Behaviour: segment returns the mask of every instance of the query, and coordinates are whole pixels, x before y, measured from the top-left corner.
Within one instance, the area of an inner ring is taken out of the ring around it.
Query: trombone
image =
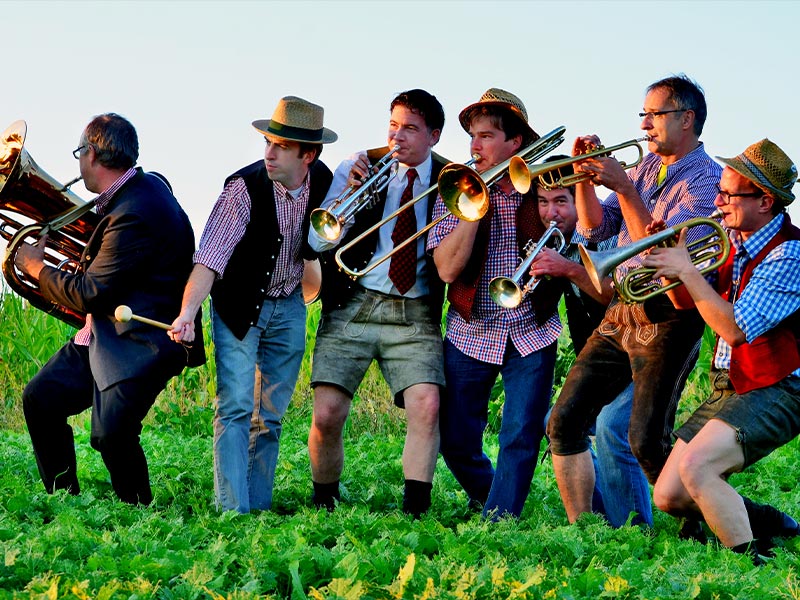
[[[447,207],[449,211],[440,216],[396,246],[391,251],[361,270],[351,268],[346,265],[341,257],[347,251],[373,233],[381,227],[394,219],[402,212],[414,206],[437,188],[437,183],[407,202],[383,219],[379,221],[352,240],[337,250],[335,254],[335,260],[342,270],[354,280],[368,273],[384,262],[400,249],[415,241],[451,213],[455,214],[458,218],[468,221],[476,221],[482,218],[488,208],[488,202],[483,205],[479,204],[460,207]],[[463,166],[468,168],[480,158],[479,154],[474,154],[471,159],[462,165],[457,163],[451,163],[445,166],[441,172],[453,166]]]
[[[515,308],[521,303],[525,295],[533,291],[541,281],[541,278],[529,276],[530,269],[536,257],[553,237],[556,241],[556,249],[560,254],[566,245],[563,235],[557,227],[556,222],[551,221],[548,228],[536,244],[530,239],[524,248],[525,256],[511,278],[503,277],[496,277],[491,280],[489,286],[489,294],[493,301],[502,308]]]
[[[565,127],[560,126],[539,139],[519,152],[513,157],[482,173],[478,173],[472,169],[458,164],[449,165],[442,170],[438,178],[439,193],[447,207],[457,207],[463,211],[474,205],[486,204],[488,209],[489,187],[501,179],[506,173],[511,163],[515,158],[526,165],[537,160],[554,149],[564,141]]]
[[[693,264],[704,274],[717,269],[725,263],[730,252],[730,241],[723,227],[715,220],[723,215],[718,209],[707,218],[700,217],[687,220],[622,247],[604,251],[590,251],[582,244],[578,245],[581,259],[595,288],[600,292],[602,280],[619,265],[634,256],[652,247],[666,243],[679,234],[682,229],[703,226],[712,227],[713,232],[686,245]],[[614,285],[621,299],[627,303],[639,303],[681,285],[682,281],[675,281],[664,286],[652,278],[657,269],[645,267],[629,270],[620,282],[614,272]],[[706,266],[699,266],[711,260]]]
[[[648,141],[650,137],[644,136],[609,147],[600,146],[586,153],[564,159],[536,165],[529,164],[530,162],[516,157],[511,159],[508,169],[510,178],[516,190],[521,193],[528,192],[534,180],[538,179],[540,186],[546,190],[569,187],[590,179],[592,175],[585,173],[576,173],[560,177],[556,176],[555,172],[564,167],[570,166],[588,158],[596,158],[608,156],[612,153],[623,148],[634,147],[638,150],[638,156],[633,163],[619,162],[623,169],[629,169],[640,164],[643,158],[643,150],[639,142]]]
[[[372,175],[359,186],[351,185],[342,192],[331,204],[328,208],[317,208],[312,211],[310,217],[310,225],[321,238],[331,242],[338,241],[342,234],[344,226],[357,212],[373,203],[377,194],[387,186],[399,161],[393,155],[400,150],[400,145],[395,145],[370,168]]]

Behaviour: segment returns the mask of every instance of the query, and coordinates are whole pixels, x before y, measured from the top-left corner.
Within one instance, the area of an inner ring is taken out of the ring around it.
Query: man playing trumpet
[[[643,263],[656,269],[656,275],[681,281],[702,316],[718,337],[710,374],[713,395],[674,433],[678,439],[655,485],[654,498],[657,507],[676,516],[700,515],[727,548],[750,555],[757,564],[761,562],[753,536],[797,535],[799,528],[793,520],[771,508],[772,526],[753,522],[752,510],[726,479],[731,473],[742,471],[800,434],[800,249],[800,230],[791,224],[785,208],[796,198],[791,190],[797,178],[797,169],[788,156],[767,138],[752,145],[736,158],[717,158],[725,165],[715,203],[723,214],[723,225],[731,230],[733,251],[719,271],[716,291],[693,265],[685,247],[686,229],[681,232],[679,244],[673,248],[654,248]]]
[[[543,424],[551,396],[557,339],[561,329],[555,303],[534,309],[535,293],[528,295],[516,308],[501,308],[490,299],[489,284],[493,278],[514,273],[526,242],[539,239],[545,230],[538,216],[534,193],[524,196],[514,189],[506,174],[489,189],[489,209],[480,221],[468,222],[450,215],[433,228],[428,244],[442,279],[450,284],[448,295],[450,302],[444,351],[447,392],[441,408],[441,453],[451,471],[467,493],[471,507],[482,507],[484,516],[498,518],[506,515],[519,516],[528,495],[544,430]],[[480,156],[474,167],[481,173],[505,161],[540,137],[529,124],[526,109],[518,96],[494,87],[458,115],[462,126],[470,135],[470,152]],[[496,469],[483,451],[483,434],[487,425],[489,401],[495,381],[501,373],[505,394],[499,453]],[[437,201],[436,216],[447,212],[441,197]]]
[[[430,221],[436,188],[424,196],[419,196],[433,185],[446,161],[430,151],[438,141],[444,124],[444,112],[436,97],[418,88],[399,94],[391,103],[387,147],[367,151],[344,161],[337,169],[324,208],[330,207],[346,188],[359,189],[359,183],[371,174],[371,165],[390,154],[397,160],[396,171],[368,206],[354,215],[353,221],[344,223],[344,234],[332,243],[311,230],[308,241],[321,255],[323,270],[322,315],[317,333],[311,380],[314,391],[314,409],[308,444],[315,506],[333,509],[340,496],[339,483],[344,463],[343,430],[355,392],[373,360],[377,360],[398,406],[406,409],[407,433],[402,460],[405,479],[403,510],[418,517],[430,507],[433,475],[439,448],[438,412],[440,388],[445,382],[442,364],[441,319],[443,287],[431,259],[425,253],[424,235],[354,282],[336,266],[332,250],[339,242],[346,243],[414,198],[419,200],[341,256],[341,260],[364,271]]]

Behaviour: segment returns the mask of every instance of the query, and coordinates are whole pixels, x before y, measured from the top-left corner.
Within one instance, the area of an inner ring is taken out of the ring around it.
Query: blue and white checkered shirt
[[[800,241],[789,240],[775,247],[753,271],[747,286],[742,290],[736,290],[736,282],[740,281],[746,266],[780,230],[784,221],[784,215],[780,214],[744,241],[736,234],[731,237],[734,260],[732,278],[734,285],[731,296],[733,300],[734,319],[739,328],[744,332],[748,343],[774,328],[790,315],[800,309]],[[730,369],[731,347],[719,337],[714,362],[716,368]],[[800,377],[800,368],[791,374]]]
[[[661,219],[670,227],[694,217],[707,217],[715,211],[714,204],[722,171],[722,167],[705,153],[704,146],[701,142],[698,147],[676,162],[667,166],[666,179],[658,186],[658,178],[662,163],[659,155],[652,153],[648,154],[637,167],[630,170],[628,174],[641,198],[654,219]],[[599,242],[618,234],[618,247],[626,246],[633,241],[624,219],[617,194],[613,193],[602,202],[603,220],[600,226],[592,229],[583,228],[579,222],[576,230],[588,240]],[[618,267],[617,275],[620,279],[630,269],[641,266],[642,254],[630,258]],[[695,227],[690,229],[687,237],[690,242],[711,232],[705,227]]]

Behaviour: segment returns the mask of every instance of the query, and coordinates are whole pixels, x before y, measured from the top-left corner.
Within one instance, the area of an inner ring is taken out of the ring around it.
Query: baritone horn
[[[361,270],[349,267],[343,260],[342,255],[365,239],[381,227],[395,219],[405,210],[412,209],[420,201],[436,190],[438,184],[435,184],[404,204],[387,216],[370,227],[358,236],[337,250],[335,259],[341,270],[354,279],[365,275],[390,258],[397,252],[409,244],[414,242],[451,213],[464,221],[476,221],[483,217],[488,208],[488,200],[482,203],[468,204],[461,206],[450,206],[445,203],[448,211],[419,230],[397,245],[390,251]],[[442,168],[442,173],[447,169],[455,166],[470,168],[481,156],[475,153],[470,160],[463,164],[451,163]]]
[[[496,277],[491,280],[489,286],[490,298],[502,308],[515,308],[521,303],[525,295],[533,291],[540,282],[541,278],[530,276],[530,269],[536,257],[547,245],[551,238],[555,239],[557,245],[554,249],[561,253],[567,244],[555,221],[551,221],[548,228],[535,245],[531,239],[524,247],[525,256],[511,278],[503,277]]]
[[[85,320],[85,314],[51,302],[42,295],[36,282],[30,280],[16,268],[14,260],[19,248],[25,242],[33,243],[39,236],[48,235],[45,256],[45,264],[64,270],[74,271],[78,269],[81,255],[99,220],[97,214],[91,211],[95,202],[86,202],[69,190],[69,186],[78,181],[80,176],[64,186],[50,176],[37,165],[24,147],[27,130],[26,122],[20,120],[11,124],[0,136],[0,236],[8,242],[2,264],[2,272],[10,288],[35,307],[75,327],[82,327]]]
[[[332,203],[329,207],[314,209],[310,216],[310,223],[315,232],[323,239],[333,243],[342,236],[344,226],[358,212],[374,203],[376,195],[387,186],[399,161],[394,156],[400,149],[400,145],[395,145],[370,168],[370,176],[359,186],[351,185],[342,192]]]
[[[556,175],[561,168],[570,166],[589,158],[607,157],[612,153],[625,148],[635,148],[638,152],[637,158],[631,163],[619,161],[623,169],[630,169],[640,164],[643,158],[643,150],[639,143],[650,139],[648,135],[608,147],[600,146],[586,153],[564,159],[534,165],[518,157],[512,158],[508,168],[510,178],[516,190],[521,193],[528,193],[534,181],[538,180],[538,184],[546,190],[569,187],[591,178],[591,173],[576,173],[560,177]]]
[[[565,127],[561,126],[550,132],[519,152],[513,157],[481,173],[462,165],[449,165],[443,169],[438,178],[439,193],[446,206],[456,207],[462,212],[466,212],[470,206],[486,204],[488,208],[489,187],[501,179],[506,173],[512,160],[517,157],[524,164],[530,163],[540,158],[554,149],[564,141]]]
[[[579,248],[582,261],[592,282],[597,290],[601,292],[601,283],[616,267],[639,253],[661,244],[667,244],[680,233],[682,229],[704,226],[712,228],[713,232],[687,244],[687,249],[693,263],[703,275],[717,269],[725,263],[730,252],[730,241],[724,229],[716,220],[722,216],[721,211],[716,211],[707,218],[693,218],[621,247],[604,251],[591,251],[581,244]],[[652,278],[657,269],[645,267],[629,270],[620,282],[614,272],[614,282],[616,290],[622,300],[628,303],[641,303],[657,295],[681,285],[680,280],[664,285]]]

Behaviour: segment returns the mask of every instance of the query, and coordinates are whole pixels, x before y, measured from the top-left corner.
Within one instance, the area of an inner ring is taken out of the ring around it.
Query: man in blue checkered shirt
[[[716,291],[692,264],[685,246],[685,229],[676,248],[655,248],[643,264],[657,269],[656,275],[682,281],[701,315],[717,335],[718,340],[710,375],[713,394],[676,432],[677,442],[656,484],[654,494],[656,506],[678,517],[699,513],[724,545],[735,551],[750,554],[757,565],[763,545],[754,543],[755,533],[742,498],[727,481],[729,474],[741,471],[800,434],[800,230],[791,224],[785,208],[796,198],[791,190],[797,179],[797,169],[787,155],[772,142],[764,138],[733,159],[718,158],[725,165],[715,203],[723,215],[723,225],[731,230],[732,250],[725,265],[721,267]],[[790,519],[782,527],[765,535],[797,534],[797,524]]]

